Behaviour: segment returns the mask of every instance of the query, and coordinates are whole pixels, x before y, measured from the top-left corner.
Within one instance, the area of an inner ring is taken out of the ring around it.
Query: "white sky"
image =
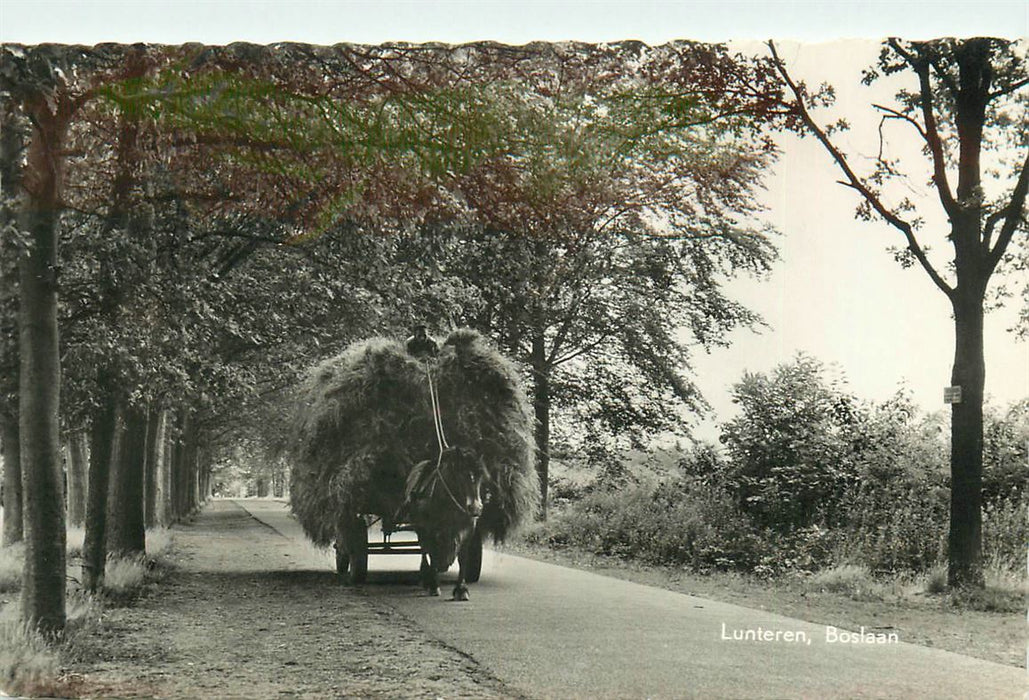
[[[840,110],[855,124],[845,149],[859,158],[874,155],[878,145],[868,91],[859,84],[860,70],[876,57],[875,41],[838,42],[839,38],[875,39],[890,35],[918,38],[983,35],[1029,38],[1029,2],[782,2],[589,2],[407,1],[358,2],[301,0],[283,3],[268,0],[226,1],[108,1],[0,0],[0,40],[25,43],[178,42],[228,43],[233,40],[379,43],[388,40],[461,42],[488,39],[517,44],[535,40],[613,40],[635,38],[654,44],[674,39],[713,41],[777,38],[800,40],[806,44],[783,44],[783,54],[797,76],[815,84],[827,80],[838,88]],[[840,367],[859,396],[884,400],[904,381],[925,409],[942,408],[942,389],[948,383],[953,342],[948,304],[919,269],[901,270],[884,248],[900,243],[899,234],[884,224],[854,221],[855,196],[834,182],[839,177],[813,140],[788,139],[785,153],[768,182],[769,219],[783,233],[779,241],[782,258],[769,282],[735,282],[733,294],[763,315],[772,328],[761,335],[735,333],[732,347],[698,359],[699,384],[722,420],[733,413],[727,390],[747,370],[767,370],[801,350]],[[1015,322],[1015,306],[987,318],[987,391],[1001,405],[1029,395],[1029,349],[1005,331]],[[936,231],[927,231],[924,238],[942,251],[947,244]],[[889,141],[902,147],[912,143],[895,131]],[[698,434],[713,439],[717,434],[709,421]]]

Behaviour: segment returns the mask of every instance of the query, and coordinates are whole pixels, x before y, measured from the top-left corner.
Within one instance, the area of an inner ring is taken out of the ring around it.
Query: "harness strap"
[[[449,447],[443,428],[438,394],[429,364],[426,362],[426,372],[432,407],[433,420],[440,451],[440,458],[441,460],[443,450]]]
[[[468,509],[457,499],[443,475],[441,467],[443,454],[451,448],[446,438],[442,422],[438,391],[434,380],[429,362],[425,362],[425,367],[432,408],[433,421],[439,449],[434,470],[436,478],[432,480],[431,485],[428,489],[428,495],[431,496],[435,489],[436,481],[440,482],[450,499],[460,511],[468,514]],[[411,476],[416,477],[408,484],[405,505],[410,502],[420,488],[426,488],[421,485],[426,479],[423,469],[426,462],[416,465],[417,476],[413,472]],[[430,473],[429,478],[433,477]]]

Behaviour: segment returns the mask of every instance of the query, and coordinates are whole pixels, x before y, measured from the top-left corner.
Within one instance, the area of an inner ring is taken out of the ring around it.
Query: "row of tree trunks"
[[[145,554],[145,527],[168,526],[188,518],[201,506],[209,492],[210,470],[201,466],[194,418],[189,411],[176,412],[154,407],[147,409],[129,406],[112,396],[94,416],[89,465],[89,483],[87,491],[86,536],[83,552],[83,582],[87,590],[97,590],[102,584],[107,556],[133,556]]]

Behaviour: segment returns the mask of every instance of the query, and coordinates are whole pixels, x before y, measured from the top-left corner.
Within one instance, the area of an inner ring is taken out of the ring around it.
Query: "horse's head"
[[[418,533],[422,548],[428,552],[436,569],[443,571],[452,564],[463,541],[472,532],[483,509],[484,470],[472,453],[458,448],[447,448],[439,459],[419,463],[411,472],[407,487],[411,519]]]

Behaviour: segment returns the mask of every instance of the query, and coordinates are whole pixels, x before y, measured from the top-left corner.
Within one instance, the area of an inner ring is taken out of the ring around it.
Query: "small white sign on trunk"
[[[962,399],[961,386],[944,387],[944,402],[947,404],[956,404],[961,403]]]

